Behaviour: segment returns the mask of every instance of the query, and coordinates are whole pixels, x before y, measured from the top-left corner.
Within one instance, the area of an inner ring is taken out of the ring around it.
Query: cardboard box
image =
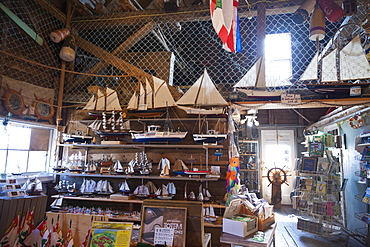
[[[229,206],[225,210],[223,221],[223,232],[227,233],[241,237],[245,237],[257,231],[258,229],[258,224],[257,217],[255,216],[240,214],[240,211],[242,207],[242,199],[236,199],[231,201]]]

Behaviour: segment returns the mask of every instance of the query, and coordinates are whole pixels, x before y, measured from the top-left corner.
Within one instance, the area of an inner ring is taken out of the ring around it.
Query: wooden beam
[[[186,22],[203,21],[210,21],[209,6],[192,6],[192,11],[187,8],[180,8],[179,11],[168,13],[163,10],[144,10],[142,11],[118,13],[110,16],[96,16],[76,18],[71,21],[73,27],[79,30],[91,30],[100,29],[119,28],[123,26],[127,26],[136,25],[141,22],[146,22],[150,21],[158,24],[165,23],[173,23],[178,22],[182,23]],[[295,12],[299,6],[288,6],[284,7],[271,9],[266,9],[266,15],[286,14]],[[249,11],[247,7],[239,7],[239,18],[247,18],[250,14],[253,16],[257,16],[257,11]]]
[[[108,64],[109,64],[123,71],[129,75],[131,75],[134,77],[146,77],[151,78],[151,75],[149,74],[137,67],[132,65],[129,63],[112,54],[105,50],[85,40],[78,36],[76,36],[75,39],[76,45],[88,52],[99,58]]]
[[[24,73],[37,77],[45,81],[49,81],[53,82],[53,76],[50,74],[46,72],[44,72],[43,68],[41,68],[38,66],[27,65],[27,67],[24,63],[20,63],[16,61],[12,60],[5,59],[4,66],[8,67],[21,72]]]
[[[116,56],[120,56],[123,54],[122,53],[126,52],[138,42],[154,29],[156,25],[152,22],[150,22],[146,24],[121,44],[111,52],[111,54]],[[88,74],[99,74],[99,72],[105,69],[108,64],[107,63],[103,61],[104,62],[99,62],[86,72]],[[83,83],[87,82],[90,78],[89,76],[82,76],[76,80],[75,81],[71,87],[72,88],[76,87],[74,86],[76,85],[80,85]]]

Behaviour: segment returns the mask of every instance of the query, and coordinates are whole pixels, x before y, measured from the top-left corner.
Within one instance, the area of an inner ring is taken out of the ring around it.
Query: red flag
[[[33,230],[25,240],[24,239],[23,245],[29,247],[36,247],[34,246],[41,247],[46,247],[47,242],[48,238],[49,231],[48,231],[46,219],[38,225],[36,229]]]
[[[69,229],[69,231],[67,233],[65,241],[64,247],[74,247],[74,242],[72,233],[72,229]]]
[[[52,232],[51,230],[49,237],[49,242],[48,246],[53,247],[58,247],[63,246],[63,241],[62,232],[60,227],[59,222],[55,222],[57,223],[53,226]]]
[[[81,246],[84,247],[88,247],[89,245],[90,240],[91,228],[90,228],[87,233],[85,237],[84,241],[83,241]]]
[[[18,234],[17,234],[19,227],[20,215],[17,215],[13,220],[12,222],[6,231],[4,235],[0,241],[0,246],[4,247],[8,247],[13,246],[16,241]]]
[[[34,211],[30,212],[30,210],[28,210],[23,222],[23,226],[21,227],[19,227],[17,240],[16,241],[14,245],[14,247],[19,247],[23,246],[23,243],[24,241],[33,230],[34,226],[34,222],[33,224],[34,218]]]

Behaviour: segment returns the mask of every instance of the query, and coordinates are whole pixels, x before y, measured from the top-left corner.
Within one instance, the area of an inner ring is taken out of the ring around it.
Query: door
[[[268,171],[272,168],[280,168],[284,170],[288,176],[287,177],[287,181],[288,185],[285,183],[281,185],[281,194],[282,199],[281,203],[285,205],[291,205],[290,194],[293,189],[293,182],[294,180],[293,175],[294,162],[296,155],[296,151],[295,142],[296,144],[295,134],[294,130],[261,130],[261,156],[262,186],[262,194],[265,199],[271,204],[272,186],[269,181],[267,177]]]

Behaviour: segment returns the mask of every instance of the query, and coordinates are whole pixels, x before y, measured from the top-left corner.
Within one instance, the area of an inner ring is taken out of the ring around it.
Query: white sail
[[[104,110],[107,111],[112,111],[116,110],[121,111],[122,109],[119,102],[117,93],[116,91],[111,89],[107,87],[106,90],[106,105]]]
[[[322,70],[323,72],[321,76],[321,82],[334,82],[338,81],[337,73],[336,58],[337,49],[335,49],[322,59]]]
[[[271,87],[286,86],[291,85],[287,78],[283,78],[275,77],[275,75],[270,76],[266,76],[265,69],[266,71],[265,61],[265,57],[261,56],[245,75],[244,75],[240,81],[233,86],[235,88],[239,91],[251,96],[268,96],[272,97],[275,96],[279,96],[286,91],[281,90],[275,91],[265,91],[266,87]],[[256,89],[243,89],[243,87],[253,87]]]
[[[166,82],[154,76],[153,75],[154,91],[154,108],[168,107],[175,106],[176,104]]]
[[[138,107],[138,97],[136,93],[134,93],[130,99],[128,104],[127,109],[137,109]]]
[[[90,99],[86,105],[83,109],[84,110],[94,110],[96,105],[96,99],[95,94],[94,96],[90,98]]]
[[[146,102],[147,108],[153,108],[153,90],[148,80],[146,79],[148,78],[145,78],[146,84]]]
[[[214,106],[227,106],[228,104],[224,98],[221,95],[210,78],[208,74],[206,69],[204,69],[204,73],[191,87],[177,102],[177,105],[188,106],[190,105],[195,107]]]
[[[340,51],[340,80],[348,80],[365,79],[370,78],[370,66],[363,49],[361,43],[360,38],[358,35]]]
[[[97,92],[97,96],[95,108],[91,110],[93,110],[104,111],[105,107],[105,98],[103,93],[99,90]]]
[[[300,78],[301,82],[303,80],[317,80],[318,78],[318,52],[317,52],[309,64],[304,72]]]

